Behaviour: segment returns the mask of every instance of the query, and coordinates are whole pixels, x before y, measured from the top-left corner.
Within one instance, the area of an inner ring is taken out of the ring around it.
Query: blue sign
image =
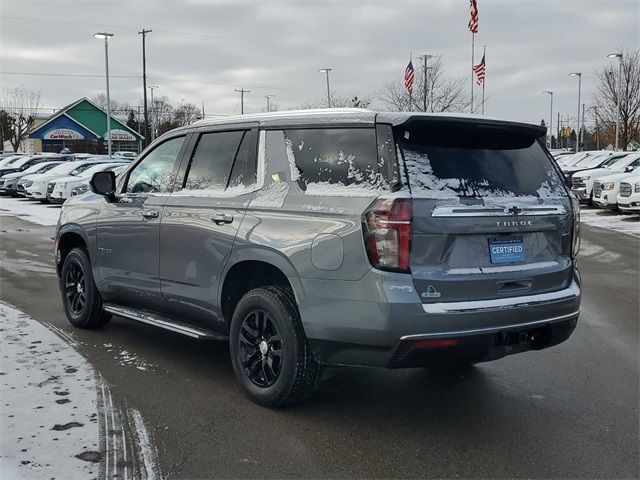
[[[512,241],[491,241],[489,246],[491,263],[498,264],[524,262],[525,260],[525,255],[524,242],[521,240],[516,240]]]

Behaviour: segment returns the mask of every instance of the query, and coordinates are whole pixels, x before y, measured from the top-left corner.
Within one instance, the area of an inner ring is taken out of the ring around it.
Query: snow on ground
[[[0,216],[15,216],[34,223],[47,226],[52,225],[56,225],[60,214],[60,206],[50,205],[22,198],[1,197],[0,200]]]
[[[96,402],[96,379],[91,365],[79,354],[59,337],[25,314],[0,302],[0,334],[2,349],[0,360],[0,384],[2,393],[0,403],[0,475],[4,478],[94,478],[98,476],[100,459],[98,418]]]
[[[63,479],[68,480],[94,478],[153,479],[161,477],[157,462],[157,454],[139,411],[119,408],[108,386],[88,362],[73,347],[78,345],[69,334],[51,324],[48,328],[13,307],[0,302],[0,451],[0,479]]]
[[[607,229],[622,233],[640,237],[640,215],[625,215],[617,212],[586,206],[581,206],[581,222],[588,225]]]

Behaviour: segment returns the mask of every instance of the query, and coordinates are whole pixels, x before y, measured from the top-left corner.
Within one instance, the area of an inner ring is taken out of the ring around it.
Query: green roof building
[[[51,152],[60,152],[64,147],[75,153],[83,152],[101,154],[107,153],[107,113],[87,98],[83,98],[58,111],[31,132],[29,138],[42,142],[39,149],[35,144],[34,151]],[[111,120],[111,129],[112,151],[140,151],[143,136],[112,115]]]

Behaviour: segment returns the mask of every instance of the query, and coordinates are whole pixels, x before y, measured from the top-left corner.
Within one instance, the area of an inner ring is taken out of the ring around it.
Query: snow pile
[[[48,226],[57,224],[60,213],[60,206],[53,206],[43,205],[38,202],[34,202],[26,199],[6,198],[0,198],[0,216],[15,216],[36,224]]]
[[[100,459],[98,415],[96,405],[96,382],[93,370],[85,359],[61,339],[40,324],[21,312],[0,302],[0,328],[2,347],[0,370],[0,383],[2,392],[0,406],[0,470],[5,478],[94,478],[98,476]]]

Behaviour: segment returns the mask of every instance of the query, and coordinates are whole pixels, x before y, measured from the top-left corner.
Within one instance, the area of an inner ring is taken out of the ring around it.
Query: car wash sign
[[[120,129],[114,129],[110,131],[110,137],[112,141],[135,141],[137,140],[135,136],[131,133],[127,131]]]
[[[83,140],[84,136],[79,132],[71,129],[65,128],[58,128],[49,131],[44,135],[43,139],[48,140]]]

